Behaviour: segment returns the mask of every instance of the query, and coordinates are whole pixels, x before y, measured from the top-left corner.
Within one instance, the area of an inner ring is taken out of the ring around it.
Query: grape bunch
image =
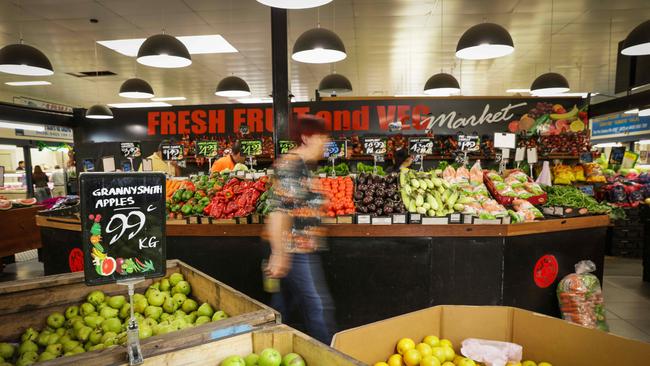
[[[527,114],[530,118],[536,119],[540,117],[545,114],[549,114],[552,113],[552,104],[547,102],[537,102],[535,108],[531,109]]]

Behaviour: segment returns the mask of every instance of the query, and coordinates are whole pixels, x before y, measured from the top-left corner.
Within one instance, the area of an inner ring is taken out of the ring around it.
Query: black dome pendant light
[[[316,7],[327,4],[334,0],[256,0],[260,3],[271,7],[289,9],[304,9]]]
[[[251,93],[250,89],[247,83],[242,79],[236,76],[230,76],[223,79],[219,82],[215,92],[215,95],[223,97],[233,98],[249,96]]]
[[[621,54],[631,56],[650,55],[650,20],[647,20],[636,27],[629,33],[623,43],[623,49],[621,50]]]
[[[566,78],[560,74],[551,72],[552,58],[553,32],[554,1],[554,0],[551,0],[551,28],[550,35],[549,58],[549,72],[541,75],[534,80],[531,86],[531,95],[540,96],[558,94],[566,92],[570,90],[569,84]]]
[[[191,65],[192,61],[190,53],[184,44],[175,37],[163,33],[148,37],[139,48],[137,56],[137,62],[147,66],[162,68],[179,68]]]
[[[320,27],[320,20],[317,21],[318,26],[301,34],[294,44],[292,55],[292,59],[299,62],[317,64],[338,62],[346,58],[347,56],[344,44],[338,35],[332,31]],[[318,17],[319,19],[319,10],[317,10]]]
[[[36,48],[22,43],[21,39],[21,43],[8,45],[0,49],[0,72],[17,75],[34,76],[48,76],[54,74],[53,68],[49,60],[45,54]]]
[[[138,78],[132,78],[125,81],[121,86],[119,92],[119,96],[127,98],[135,98],[137,99],[150,98],[154,97],[154,93],[153,89],[150,84],[146,81],[142,79]]]
[[[491,59],[505,56],[511,54],[514,50],[514,43],[508,31],[503,27],[497,24],[491,23],[481,23],[470,28],[462,35],[458,42],[456,50],[456,57],[468,60],[478,60]]]
[[[348,78],[340,74],[333,73],[324,77],[320,82],[317,90],[321,93],[329,94],[333,96],[346,93],[352,92],[352,85]]]
[[[113,114],[109,107],[103,104],[98,104],[93,105],[86,110],[85,117],[89,119],[113,119]],[[98,64],[97,60],[98,56],[97,51],[97,43],[95,40],[94,45],[95,70],[98,70]],[[98,100],[99,98],[99,88],[96,87],[95,89]],[[97,77],[97,73],[95,76]]]
[[[450,74],[444,73],[442,71],[442,59],[441,62],[441,68],[440,73],[434,75],[429,78],[425,84],[424,89],[425,94],[433,96],[447,96],[460,93],[460,86],[456,78]],[[443,49],[443,2],[441,1],[440,44],[440,53]]]

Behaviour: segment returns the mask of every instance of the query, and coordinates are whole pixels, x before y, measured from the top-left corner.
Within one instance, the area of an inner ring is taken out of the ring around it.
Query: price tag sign
[[[345,158],[347,151],[347,140],[333,140],[328,142],[325,146],[324,150],[324,158]]]
[[[279,153],[282,154],[286,154],[291,150],[297,147],[298,145],[295,141],[287,140],[280,140],[279,143]]]
[[[480,140],[479,136],[463,135],[458,135],[458,149],[463,152],[474,152],[480,150]]]
[[[363,145],[364,153],[368,155],[382,155],[386,154],[387,150],[386,148],[387,144],[386,142],[386,138],[380,137],[374,138],[365,138],[363,141]]]
[[[245,156],[257,156],[262,154],[262,141],[260,140],[240,140],[241,146],[241,153]]]
[[[528,148],[527,151],[527,162],[530,164],[534,164],[538,162],[537,151],[537,149],[535,148]]]
[[[196,156],[200,157],[215,158],[218,154],[218,141],[213,141],[206,140],[202,141],[196,141]]]
[[[179,161],[184,159],[184,153],[183,146],[179,144],[162,144],[160,147],[163,160],[166,161]]]
[[[141,156],[141,152],[140,145],[138,142],[124,142],[120,143],[120,148],[122,155],[126,158],[136,158]]]
[[[626,147],[622,146],[618,147],[613,147],[611,148],[611,152],[609,158],[609,164],[614,165],[621,165],[623,161],[623,159],[625,155]]]
[[[81,173],[80,178],[81,216],[82,240],[83,240],[85,281],[87,285],[98,285],[140,277],[151,278],[164,276],[166,272],[165,199],[165,176],[161,173]]]
[[[515,155],[515,160],[516,162],[520,162],[524,160],[526,151],[526,148],[524,147],[518,147],[520,148],[516,148]]]
[[[409,151],[411,155],[433,155],[433,149],[434,143],[432,138],[409,138]]]

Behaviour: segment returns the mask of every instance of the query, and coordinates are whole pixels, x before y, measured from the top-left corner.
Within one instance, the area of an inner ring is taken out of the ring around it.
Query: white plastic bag
[[[542,170],[540,174],[536,180],[536,183],[541,184],[539,185],[551,186],[552,184],[551,174],[549,164],[549,162],[544,160]]]
[[[482,362],[487,366],[505,366],[508,362],[517,363],[521,361],[522,357],[522,346],[514,343],[496,341],[472,338],[468,338],[462,342],[461,351],[460,349],[462,355],[475,361]]]

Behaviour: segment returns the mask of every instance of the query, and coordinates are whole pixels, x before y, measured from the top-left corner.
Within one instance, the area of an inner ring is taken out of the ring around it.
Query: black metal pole
[[[289,88],[287,34],[287,10],[271,7],[272,63],[273,103],[273,135],[275,151],[275,156],[279,157],[279,140],[288,136],[290,109]]]
[[[33,172],[31,155],[30,146],[26,145],[27,146],[23,146],[23,154],[25,165],[24,169],[25,175],[25,182],[27,190],[27,198],[34,197],[34,190],[32,176],[32,172]]]

